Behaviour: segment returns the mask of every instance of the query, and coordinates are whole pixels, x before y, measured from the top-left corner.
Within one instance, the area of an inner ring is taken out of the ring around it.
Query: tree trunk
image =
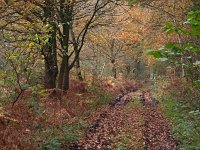
[[[80,57],[78,55],[78,57],[75,64],[76,72],[76,73],[78,80],[83,81],[83,78],[81,72],[80,61]]]
[[[44,78],[45,82],[45,88],[52,89],[52,88],[56,88],[56,78],[58,73],[56,67],[55,69],[53,68],[54,69],[50,68],[54,65],[49,65],[45,60],[45,80]]]
[[[64,57],[63,56],[62,61],[59,74],[58,81],[58,87],[59,89],[63,89],[63,80],[65,72],[65,70],[67,59],[68,58]]]
[[[63,83],[63,91],[67,91],[69,89],[70,75],[70,70],[68,66],[65,71]]]
[[[57,31],[56,27],[56,23],[53,22],[54,13],[53,6],[54,1],[51,1],[47,0],[46,2],[46,6],[44,9],[45,15],[45,23],[49,23],[52,28],[52,29],[48,34],[50,38],[49,37],[49,42],[44,46],[43,50],[43,54],[45,58],[45,79],[44,77],[45,87],[48,88],[56,88],[56,80],[58,72],[57,60],[57,56],[56,33],[57,35],[56,31]]]
[[[117,77],[117,72],[115,64],[115,60],[113,60],[115,59],[111,60],[112,66],[112,73],[114,78],[116,79]]]
[[[111,45],[110,49],[111,53],[111,61],[112,67],[111,65],[112,69],[112,73],[114,78],[116,79],[117,78],[117,74],[115,62],[116,61],[114,53],[115,41],[115,39],[112,39],[111,43],[110,47]]]
[[[69,88],[69,75],[70,71],[69,64],[69,55],[68,57],[69,42],[70,24],[72,15],[70,9],[70,5],[64,5],[63,1],[61,1],[60,5],[60,9],[62,25],[62,34],[63,34],[62,38],[61,42],[62,41],[61,45],[63,50],[62,53],[62,61],[60,71],[58,82],[58,88],[63,90],[64,91],[68,90]]]
[[[67,56],[63,57],[61,65],[59,77],[58,82],[58,88],[64,90],[62,91],[67,91],[69,88],[69,76],[70,72],[69,63],[69,57],[66,55]]]
[[[83,81],[83,78],[81,72],[80,62],[80,58],[78,52],[78,44],[75,38],[75,34],[74,33],[72,25],[71,27],[71,36],[73,41],[73,45],[75,54],[76,55],[78,56],[75,62],[76,74],[77,78],[81,81]]]

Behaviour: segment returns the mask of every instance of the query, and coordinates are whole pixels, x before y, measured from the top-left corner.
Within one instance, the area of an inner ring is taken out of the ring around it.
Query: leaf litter
[[[177,141],[175,141],[170,130],[170,123],[160,111],[156,107],[159,102],[152,97],[149,90],[146,91],[139,94],[141,92],[135,92],[135,90],[127,90],[124,94],[120,94],[106,107],[98,111],[98,112],[94,118],[98,118],[93,120],[93,124],[87,129],[85,137],[76,142],[71,144],[68,148],[70,150],[122,150],[120,149],[127,150],[174,150],[178,149]],[[142,102],[143,106],[138,106],[138,104],[130,104],[135,102],[133,101],[138,101]]]

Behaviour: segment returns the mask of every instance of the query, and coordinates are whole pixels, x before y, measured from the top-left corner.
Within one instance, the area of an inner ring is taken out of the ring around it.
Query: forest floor
[[[67,96],[69,100],[67,103],[54,98],[41,99],[41,106],[34,107],[22,99],[13,106],[9,105],[1,107],[0,126],[0,134],[1,138],[0,143],[0,149],[4,150],[13,149],[40,149],[55,150],[59,149],[80,150],[107,150],[105,149],[115,150],[177,150],[177,143],[174,139],[170,131],[171,123],[163,114],[161,110],[157,107],[158,101],[153,98],[149,90],[142,89],[139,84],[127,82],[129,83],[120,83],[117,87],[115,84],[115,89],[110,90],[110,86],[104,86],[108,89],[104,90],[114,95],[108,103],[107,99],[101,106],[98,102],[92,103],[92,110],[87,104],[101,96],[103,98],[97,99],[103,101],[109,97],[93,92],[87,92],[79,94],[74,94],[74,92],[69,92]],[[77,120],[79,122],[78,129],[68,125],[76,124]],[[23,99],[27,99],[26,95]],[[78,131],[76,135],[74,131]],[[50,94],[55,94],[54,91]]]
[[[77,142],[70,145],[67,149],[74,150],[102,150],[106,149],[127,150],[143,150],[141,149],[150,150],[174,150],[178,149],[177,143],[174,139],[170,131],[170,121],[166,119],[162,112],[157,109],[157,105],[159,102],[152,97],[149,90],[145,91],[138,90],[137,92],[130,90],[125,93],[118,96],[107,106],[99,112],[92,125],[87,129],[86,136],[81,139]]]

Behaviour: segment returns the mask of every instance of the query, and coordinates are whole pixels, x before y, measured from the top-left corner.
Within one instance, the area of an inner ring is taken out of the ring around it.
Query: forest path
[[[170,128],[170,122],[156,106],[160,102],[153,98],[152,98],[151,94],[148,90],[147,92],[143,92],[141,95],[141,101],[143,102],[144,110],[143,118],[144,120],[144,128],[143,133],[144,149],[147,150],[176,150],[178,149],[178,145],[177,143],[174,139],[171,133]]]
[[[105,107],[95,115],[94,123],[88,128],[86,132],[86,136],[75,143],[71,144],[68,148],[70,150],[133,150],[177,150],[177,144],[175,140],[174,140],[170,131],[170,127],[169,122],[164,116],[156,107],[157,101],[151,97],[150,91],[142,92],[140,90],[136,92],[130,89],[130,90],[122,94],[119,94],[109,105]]]

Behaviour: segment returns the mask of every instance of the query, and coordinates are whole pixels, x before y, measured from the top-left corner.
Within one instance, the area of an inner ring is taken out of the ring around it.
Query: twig
[[[20,93],[18,95],[15,99],[13,103],[12,104],[13,107],[14,105],[18,100],[23,93],[24,91],[24,89],[20,89]]]

